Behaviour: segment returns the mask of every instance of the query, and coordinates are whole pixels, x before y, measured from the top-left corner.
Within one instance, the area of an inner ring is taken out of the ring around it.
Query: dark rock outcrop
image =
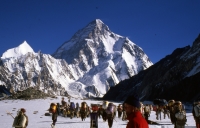
[[[44,99],[48,97],[56,98],[56,96],[52,94],[42,92],[42,91],[32,87],[28,88],[26,90],[20,91],[17,92],[12,94],[9,98],[10,99],[20,99],[25,100],[40,99]]]

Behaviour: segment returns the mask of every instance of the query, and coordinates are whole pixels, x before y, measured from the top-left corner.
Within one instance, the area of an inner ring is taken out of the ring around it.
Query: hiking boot
[[[51,127],[54,128],[55,128],[55,125],[51,124]]]

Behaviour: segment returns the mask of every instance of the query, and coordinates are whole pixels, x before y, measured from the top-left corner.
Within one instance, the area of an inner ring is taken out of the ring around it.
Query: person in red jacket
[[[128,124],[127,124],[126,128],[149,128],[148,124],[142,115],[140,111],[140,107],[141,107],[139,99],[137,95],[131,95],[133,96],[129,96],[124,102],[124,108],[126,112],[127,116],[127,120],[129,120]]]

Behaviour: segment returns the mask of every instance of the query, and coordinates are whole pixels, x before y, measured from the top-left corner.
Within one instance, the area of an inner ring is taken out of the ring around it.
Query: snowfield
[[[7,112],[11,112],[14,117],[16,116],[17,112],[17,110],[21,108],[25,108],[26,109],[26,113],[29,119],[29,121],[28,128],[51,128],[51,126],[50,126],[52,122],[51,116],[44,116],[45,113],[49,111],[46,110],[49,108],[50,103],[54,102],[55,103],[61,103],[61,99],[60,95],[57,99],[47,98],[48,99],[27,100],[28,101],[20,100],[1,100],[0,103],[0,128],[11,128],[14,120],[11,116],[7,114]],[[81,120],[81,118],[76,118],[71,119],[67,117],[58,116],[57,122],[56,124],[56,128],[90,128],[90,117],[88,118],[84,121]],[[158,122],[161,125],[149,125],[150,128],[174,128],[174,124],[171,124],[170,119],[161,119],[163,120],[158,121],[156,120],[156,116],[154,111],[152,111],[150,116],[150,120]],[[186,105],[187,113],[187,123],[186,128],[195,128],[195,122],[192,115],[191,111],[191,107],[189,104],[187,107]],[[122,119],[117,117],[116,117],[113,123],[113,127],[111,128],[126,128],[127,121],[122,121]],[[87,100],[73,99],[72,97],[71,102],[77,103],[78,102],[79,104],[84,101],[85,101],[90,105],[91,103],[98,104],[102,104],[102,101]],[[108,124],[107,122],[103,122],[102,118],[98,120],[98,127],[101,128],[108,128]],[[68,102],[68,98],[64,98],[66,99],[64,100]],[[115,105],[118,105],[119,103],[114,102]],[[162,117],[163,118],[163,114]]]

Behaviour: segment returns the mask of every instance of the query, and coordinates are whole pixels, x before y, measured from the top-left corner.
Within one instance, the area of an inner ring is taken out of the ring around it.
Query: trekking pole
[[[114,117],[113,119],[117,122]]]
[[[13,116],[10,112],[6,111],[7,113],[7,115],[9,115],[13,117],[14,120],[14,117]]]

